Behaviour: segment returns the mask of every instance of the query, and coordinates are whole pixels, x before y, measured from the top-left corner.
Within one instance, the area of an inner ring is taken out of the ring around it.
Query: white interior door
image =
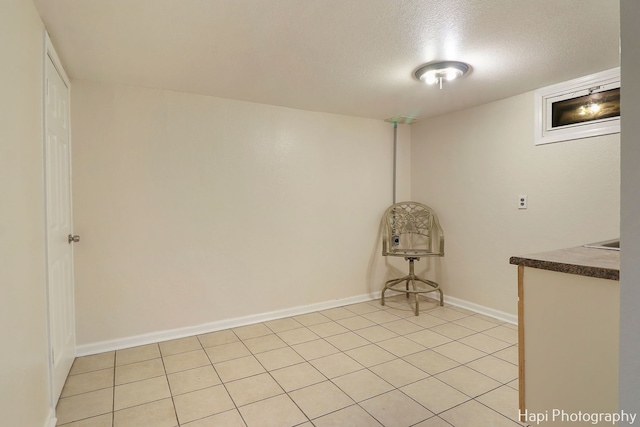
[[[72,228],[70,150],[69,86],[68,81],[51,45],[47,43],[45,60],[44,113],[44,124],[46,207],[47,275],[50,357],[51,389],[52,405],[57,402],[75,356],[75,328],[73,266],[73,246],[69,238],[73,233]]]

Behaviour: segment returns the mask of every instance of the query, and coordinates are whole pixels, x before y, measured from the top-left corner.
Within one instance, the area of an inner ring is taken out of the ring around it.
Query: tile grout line
[[[220,376],[209,354],[205,349],[200,338],[196,334],[196,338],[201,346],[204,352],[206,357],[217,376],[220,381],[220,385],[224,387],[226,393],[233,404],[235,409],[240,416],[244,424],[246,425],[246,421],[242,415],[236,403],[232,397],[225,383]],[[228,330],[230,330],[241,343],[242,341],[232,328]],[[188,421],[191,422],[203,419],[218,414],[212,414],[199,419]],[[180,420],[178,420],[180,426],[181,425]],[[214,386],[208,387],[209,388],[216,387]],[[191,392],[186,392],[186,394]],[[227,411],[217,413],[222,413]],[[177,415],[177,409],[176,412]]]
[[[280,386],[284,393],[288,398],[304,416],[307,421],[296,424],[296,426],[304,424],[308,422],[313,424],[310,417],[306,414],[295,400],[290,396],[290,392],[286,391],[282,385],[273,376],[270,370],[266,369],[262,362],[256,357],[256,359],[263,369],[267,372],[274,382]],[[307,360],[295,350],[292,346],[285,342],[287,344],[287,348],[291,349],[295,353],[303,359],[303,362],[299,362],[298,364],[309,363],[309,361]],[[265,326],[273,332],[273,330],[266,325]],[[308,326],[303,325],[301,326],[308,329]],[[296,364],[287,366],[288,367],[298,365]],[[252,351],[252,354],[255,358],[255,355]],[[327,377],[320,372],[325,378]],[[279,369],[283,369],[287,367],[283,367]],[[276,332],[273,333],[278,336]],[[305,387],[301,387],[301,389]],[[245,421],[245,425],[247,424]]]
[[[169,381],[168,374],[166,368],[165,361],[160,348],[159,344],[157,344],[158,346],[158,351],[160,354],[160,358],[163,368],[165,377],[169,391],[170,396],[177,425],[178,426],[180,426],[180,421],[178,417],[178,412],[176,406],[173,392],[171,387],[171,383]],[[114,414],[114,420],[115,418],[115,412]],[[198,342],[200,342],[199,339]]]

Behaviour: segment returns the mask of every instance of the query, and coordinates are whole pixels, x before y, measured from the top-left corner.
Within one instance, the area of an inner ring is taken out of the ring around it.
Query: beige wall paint
[[[620,168],[620,134],[535,146],[533,140],[534,101],[533,93],[526,93],[515,97],[412,124],[411,168],[413,198],[432,206],[439,215],[446,236],[446,253],[441,265],[442,284],[445,294],[509,313],[516,314],[517,292],[517,270],[508,263],[510,256],[568,247],[619,236]],[[520,194],[528,195],[528,210],[517,210],[517,201]]]
[[[43,152],[41,134],[41,107],[43,26],[31,0],[9,0],[3,2],[0,17],[0,54],[3,64],[0,68],[1,97],[0,106],[0,237],[0,339],[2,349],[0,353],[0,412],[3,426],[45,426],[49,413],[45,281],[43,163]]]
[[[379,249],[378,230],[381,216],[392,198],[392,128],[387,122],[289,109],[183,93],[74,81],[72,87],[73,173],[75,230],[83,239],[75,249],[78,345],[83,345],[268,312],[379,291],[386,271]]]

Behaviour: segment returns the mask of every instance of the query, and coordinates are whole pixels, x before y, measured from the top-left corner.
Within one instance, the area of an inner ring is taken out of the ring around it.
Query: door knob
[[[73,242],[79,242],[80,240],[80,236],[78,235],[73,235],[69,234],[68,237],[68,243],[71,244]]]

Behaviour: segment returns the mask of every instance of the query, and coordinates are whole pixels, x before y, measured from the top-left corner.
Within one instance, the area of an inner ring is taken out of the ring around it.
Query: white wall
[[[533,145],[534,98],[532,92],[488,104],[412,124],[412,197],[433,207],[439,215],[445,234],[446,252],[441,264],[441,281],[445,294],[512,314],[517,312],[517,268],[509,264],[509,257],[579,245],[619,237],[619,134],[538,146]],[[528,196],[528,210],[517,210],[517,204],[520,193]]]
[[[634,0],[622,0],[621,5],[621,71],[623,94],[622,98],[621,163],[621,279],[620,380],[619,384],[620,408],[628,412],[640,414],[640,313],[638,306],[640,298],[640,226],[640,148],[639,140],[640,124],[640,54],[638,21],[640,23],[640,3]]]
[[[381,121],[302,111],[203,96],[75,80],[72,84],[73,174],[75,232],[83,239],[75,249],[78,345],[87,345],[350,297],[379,292],[386,269],[379,251],[378,230],[382,213],[392,200],[392,127]]]
[[[41,107],[43,26],[31,0],[3,0],[0,16],[0,55],[2,62],[0,69],[0,179],[0,371],[0,424],[8,426],[44,426],[49,415],[45,280],[44,233],[43,152],[41,134]]]

